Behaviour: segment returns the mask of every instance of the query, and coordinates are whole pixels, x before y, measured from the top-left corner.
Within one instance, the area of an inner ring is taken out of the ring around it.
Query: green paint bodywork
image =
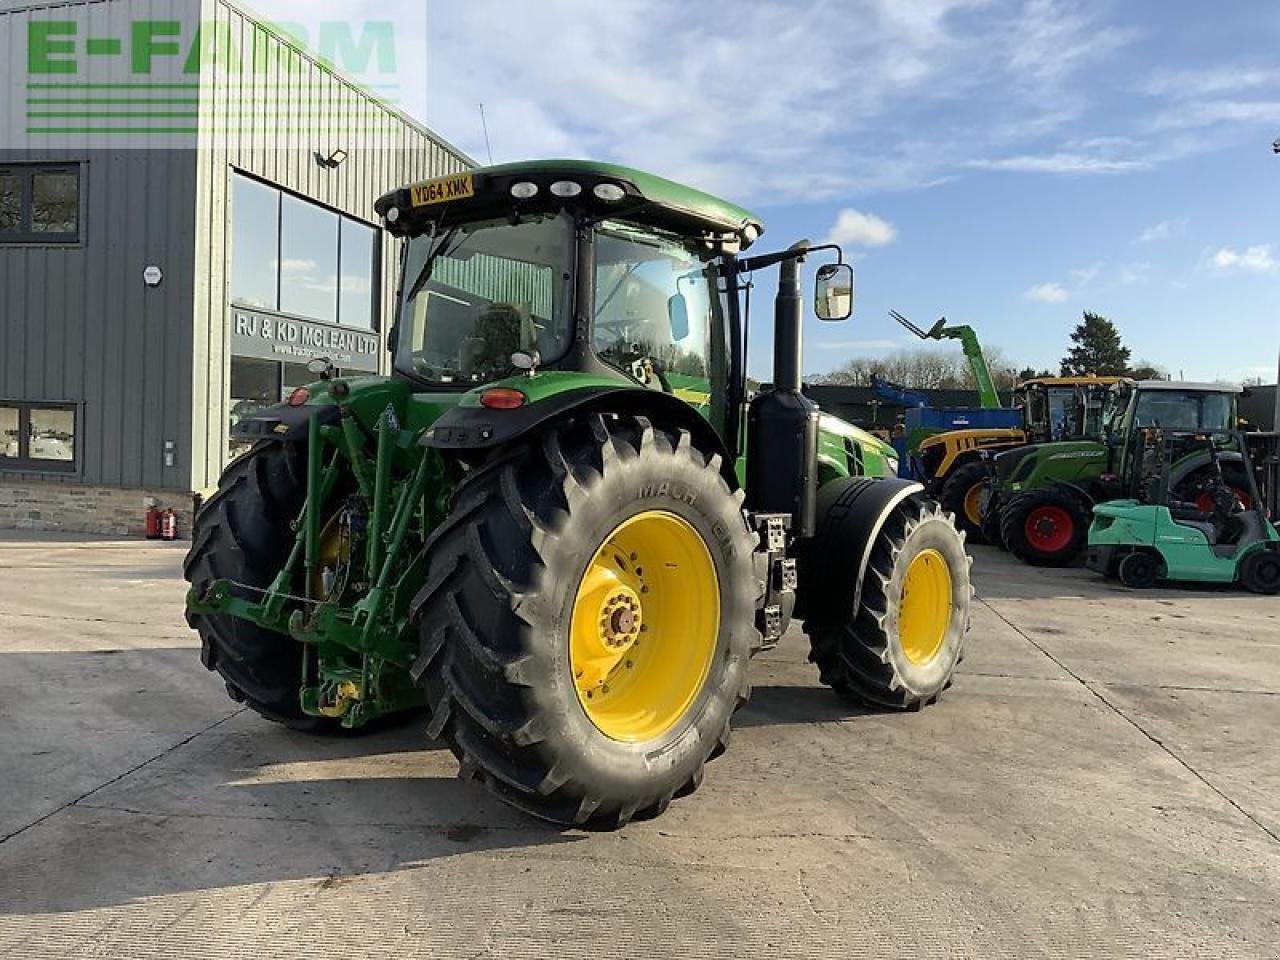
[[[1055,482],[1065,482],[1086,488],[1104,473],[1107,463],[1107,446],[1097,441],[1082,440],[1078,441],[1063,441],[1040,445],[1037,450],[1019,463],[1009,480],[1007,492],[1011,495],[1043,487]]]
[[[1266,524],[1266,539],[1248,545],[1231,556],[1217,556],[1203,530],[1175,521],[1167,507],[1143,504],[1131,499],[1113,501],[1096,506],[1088,537],[1089,548],[1110,548],[1121,551],[1136,549],[1155,550],[1163,560],[1165,580],[1232,584],[1237,578],[1240,565],[1250,554],[1266,549],[1266,541],[1280,541],[1280,535],[1273,524]]]

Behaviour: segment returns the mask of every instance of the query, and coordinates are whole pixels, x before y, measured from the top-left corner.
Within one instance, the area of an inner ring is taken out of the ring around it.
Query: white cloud
[[[1073,269],[1070,272],[1073,279],[1077,287],[1083,287],[1088,285],[1097,278],[1102,271],[1104,266],[1103,261],[1097,261],[1085,267]]]
[[[1176,238],[1184,235],[1188,225],[1188,217],[1162,220],[1145,228],[1134,242],[1144,244]]]
[[[829,243],[852,246],[883,246],[896,240],[897,232],[894,226],[875,214],[864,213],[852,208],[845,208],[840,211],[825,241]]]
[[[1163,69],[1155,71],[1141,88],[1143,92],[1151,96],[1169,96],[1186,99],[1203,97],[1272,85],[1280,81],[1280,71],[1265,68],[1233,66],[1215,66],[1210,67],[1174,70]]]
[[[967,165],[974,168],[1008,172],[1048,173],[1055,174],[1105,174],[1126,173],[1149,168],[1151,164],[1147,160],[1132,158],[1125,159],[1079,153],[1058,152],[1049,154],[1023,154],[995,159],[983,159],[970,161]]]
[[[1196,129],[1227,124],[1244,124],[1251,125],[1280,123],[1280,101],[1203,100],[1176,104],[1159,113],[1152,122],[1153,129],[1157,131],[1184,129]]]
[[[1208,263],[1214,269],[1221,272],[1230,272],[1237,271],[1261,274],[1275,273],[1280,267],[1280,263],[1272,256],[1270,244],[1261,244],[1248,247],[1241,251],[1228,247],[1220,248],[1208,257]]]
[[[1029,300],[1047,303],[1060,303],[1066,301],[1069,297],[1068,291],[1061,285],[1055,282],[1045,282],[1031,287],[1024,293],[1024,297]]]

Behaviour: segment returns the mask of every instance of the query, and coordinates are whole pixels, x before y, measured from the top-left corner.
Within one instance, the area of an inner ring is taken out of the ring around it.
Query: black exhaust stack
[[[781,260],[777,295],[775,301],[774,386],[751,401],[748,416],[748,458],[746,491],[748,509],[763,513],[786,513],[792,516],[792,533],[798,537],[811,537],[815,531],[817,483],[818,406],[801,393],[802,333],[802,302],[799,283],[799,264],[803,257],[794,255]],[[809,241],[799,241],[790,250],[808,250]]]

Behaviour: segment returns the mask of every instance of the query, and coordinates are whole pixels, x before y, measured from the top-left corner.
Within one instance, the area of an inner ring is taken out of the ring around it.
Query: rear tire
[[[1251,554],[1241,563],[1240,578],[1242,585],[1253,592],[1266,595],[1280,594],[1280,554],[1273,551],[1260,550]]]
[[[972,592],[963,538],[946,514],[917,494],[898,502],[876,536],[857,609],[852,609],[853,582],[840,589],[818,589],[806,597],[806,617],[802,626],[812,645],[809,659],[818,666],[821,681],[849,702],[881,708],[900,709],[918,708],[935,701],[950,684],[955,667],[963,656],[963,644],[969,623]],[[800,583],[830,585],[830,569],[837,569],[851,581],[864,546],[855,513],[856,489],[829,484],[820,491],[818,534],[803,556]],[[909,581],[917,597],[903,603]]]
[[[696,447],[687,431],[657,429],[640,417],[597,417],[554,425],[471,473],[455,492],[452,513],[429,538],[427,580],[414,605],[422,647],[412,674],[426,689],[432,717],[429,733],[444,740],[460,761],[460,776],[476,779],[509,804],[552,822],[617,828],[637,816],[658,815],[672,799],[697,789],[705,762],[728,744],[730,715],[748,697],[747,660],[762,642],[754,624],[758,589],[753,560],[757,537],[746,526],[740,493],[732,493],[721,474],[720,456]],[[624,531],[639,520],[674,524],[648,548],[625,543]],[[642,646],[681,658],[685,650],[703,648],[706,656],[672,672]],[[579,621],[582,598],[595,598],[596,575],[608,577],[601,608]],[[602,648],[580,658],[581,628],[599,623]],[[610,696],[625,713],[669,720],[631,727],[609,710]],[[662,611],[680,607],[690,596],[694,613],[671,629]],[[700,613],[713,596],[718,602],[718,625],[699,632]],[[691,557],[703,548],[715,580]],[[689,692],[667,703],[662,692],[673,685]],[[626,649],[621,659],[610,660],[610,648]]]
[[[1053,486],[1023,494],[1014,498],[1001,510],[1000,519],[1002,537],[1010,552],[1030,565],[1059,567],[1070,565],[1080,558],[1087,546],[1087,534],[1091,520],[1089,510],[1076,495]]]
[[[1149,589],[1157,584],[1161,576],[1161,563],[1158,557],[1143,551],[1137,551],[1125,555],[1119,562],[1117,569],[1117,577],[1123,585],[1132,589]]]
[[[965,533],[969,542],[982,544],[988,542],[982,525],[981,496],[989,477],[989,473],[984,463],[979,460],[972,460],[955,468],[945,480],[940,492],[939,501],[944,509],[953,514],[956,526]]]
[[[193,523],[192,544],[184,563],[184,578],[200,591],[219,578],[254,587],[266,589],[286,562],[295,537],[290,525],[300,512],[305,495],[305,447],[266,441],[231,462],[220,479],[218,491],[205,504]],[[229,696],[270,720],[304,731],[335,731],[342,729],[336,720],[304,714],[300,704],[302,648],[292,637],[262,628],[249,621],[230,616],[187,613],[188,624],[201,635],[203,664],[223,677]]]

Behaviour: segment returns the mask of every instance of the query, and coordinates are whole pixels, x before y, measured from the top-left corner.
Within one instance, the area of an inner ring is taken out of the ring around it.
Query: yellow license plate
[[[469,173],[438,178],[410,186],[412,206],[416,207],[474,197],[473,175]]]

